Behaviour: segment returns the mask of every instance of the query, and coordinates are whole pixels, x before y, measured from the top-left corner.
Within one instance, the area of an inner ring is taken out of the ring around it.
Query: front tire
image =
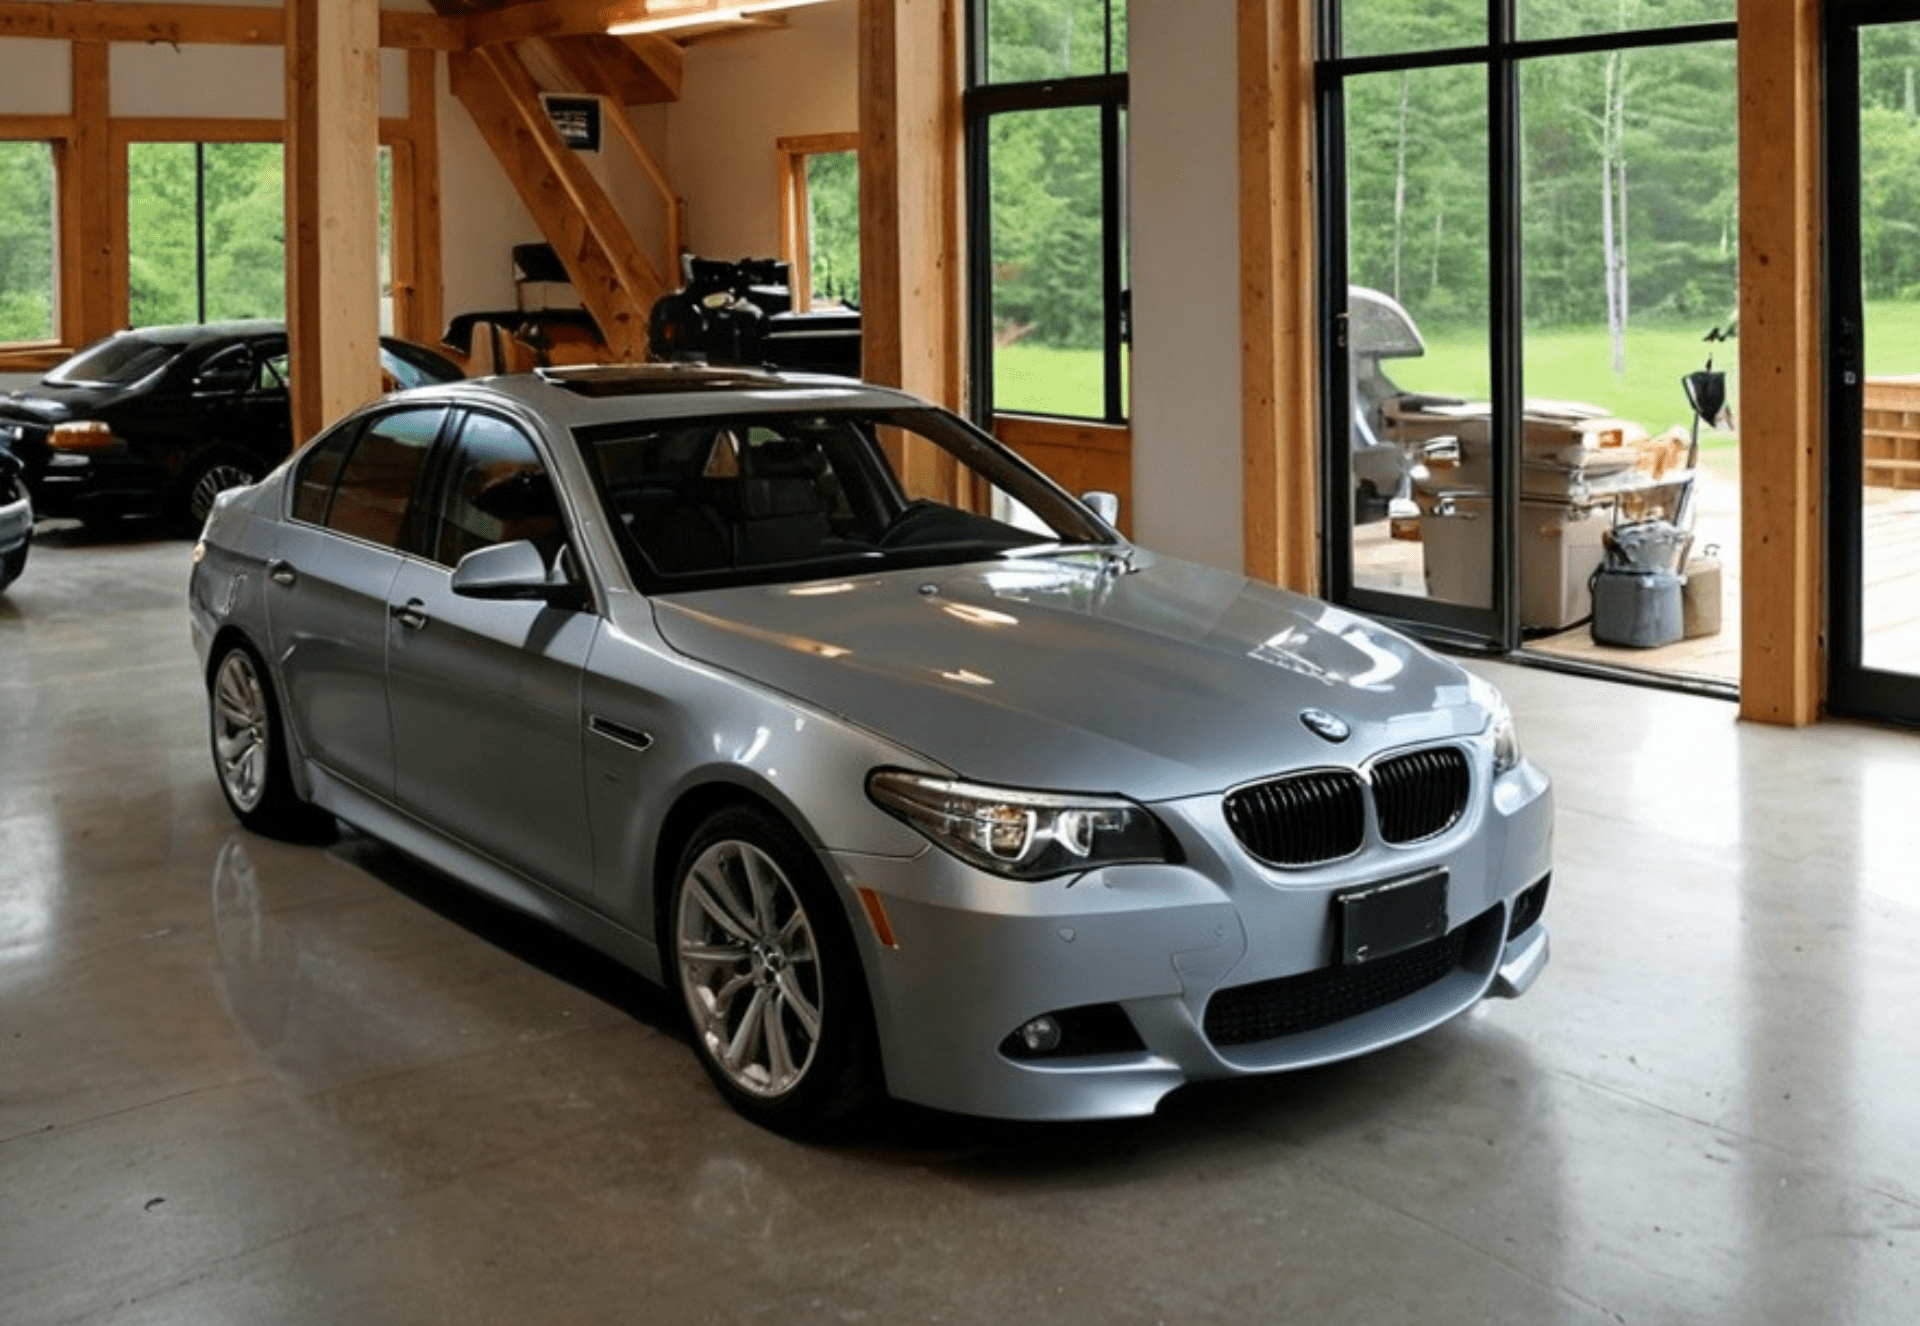
[[[291,780],[284,730],[270,678],[257,655],[244,644],[234,643],[226,646],[212,672],[209,685],[210,742],[219,785],[234,815],[246,828],[272,837],[307,842],[323,836],[332,828],[332,818],[299,797]]]
[[[695,1050],[722,1095],[746,1118],[787,1134],[811,1134],[845,1123],[874,1104],[882,1093],[870,1008],[857,953],[845,917],[817,861],[788,825],[762,810],[742,806],[718,812],[700,827],[679,858],[669,910],[670,968],[690,1023]]]

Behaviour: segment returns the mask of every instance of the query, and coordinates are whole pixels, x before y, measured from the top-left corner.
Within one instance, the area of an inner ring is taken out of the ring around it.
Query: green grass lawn
[[[1644,426],[1652,436],[1692,423],[1681,377],[1704,366],[1711,352],[1715,367],[1726,371],[1728,399],[1735,412],[1736,432],[1702,431],[1702,448],[1724,449],[1737,443],[1739,342],[1707,343],[1702,325],[1636,326],[1626,337],[1624,373],[1613,373],[1610,339],[1604,327],[1534,331],[1525,343],[1525,392],[1529,398],[1586,402]],[[1099,350],[1069,350],[1021,342],[996,351],[995,374],[998,402],[1002,409],[1098,418],[1102,404],[1101,356]],[[1388,373],[1405,389],[1484,400],[1490,395],[1490,369],[1484,331],[1456,332],[1444,330],[1426,333],[1426,355],[1389,362]],[[1874,375],[1920,374],[1920,303],[1878,302],[1867,305],[1867,372]]]
[[[1022,341],[995,349],[994,376],[996,407],[1003,410],[1099,419],[1104,413],[1103,352],[1098,349],[1061,349]]]
[[[1643,327],[1630,330],[1624,341],[1624,372],[1613,371],[1611,339],[1605,327],[1530,331],[1524,345],[1524,392],[1529,399],[1572,401],[1596,406],[1618,417],[1640,424],[1652,435],[1691,426],[1692,415],[1680,380],[1687,374],[1705,367],[1710,352],[1716,369],[1727,370],[1728,401],[1737,403],[1737,343],[1707,343],[1699,326]],[[1404,388],[1486,400],[1490,391],[1490,371],[1484,333],[1427,333],[1427,353],[1420,358],[1390,361],[1386,372]],[[1728,435],[1712,438],[1703,430],[1702,445],[1732,442]]]

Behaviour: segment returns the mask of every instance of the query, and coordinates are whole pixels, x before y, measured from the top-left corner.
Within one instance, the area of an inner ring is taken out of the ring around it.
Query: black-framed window
[[[238,318],[284,318],[286,295],[284,149],[280,142],[135,141],[127,146],[129,313],[134,325],[201,323]]]
[[[968,218],[976,417],[1016,413],[1123,422],[1128,415],[1128,286],[1125,187],[1127,94],[1125,0],[972,0],[969,11]]]
[[[286,294],[284,145],[279,141],[201,141],[160,139],[131,141],[127,148],[128,293],[130,322],[136,326],[284,317]],[[393,330],[393,153],[384,143],[379,150],[378,179],[380,232],[378,260],[383,330]]]

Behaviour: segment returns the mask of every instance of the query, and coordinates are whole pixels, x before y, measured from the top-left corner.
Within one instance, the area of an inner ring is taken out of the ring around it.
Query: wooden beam
[[[388,287],[392,303],[394,333],[428,345],[438,341],[444,330],[436,73],[438,60],[432,51],[416,50],[408,53],[408,116],[380,121],[380,141],[390,152],[392,177],[391,258]]]
[[[604,16],[610,7],[605,0],[530,0],[526,3],[513,4],[472,15],[466,20],[469,49],[536,38],[606,32],[609,20]],[[639,14],[621,14],[625,17],[645,17],[643,7]]]
[[[1741,217],[1739,327],[1741,456],[1741,715],[1751,721],[1802,726],[1817,720],[1824,695],[1822,465],[1826,432],[1823,384],[1822,289],[1821,17],[1819,0],[1740,0],[1739,137]]]
[[[288,318],[294,436],[302,441],[349,410],[380,395],[378,267],[378,126],[379,84],[377,0],[288,0],[286,168],[287,214]]]
[[[546,43],[563,70],[584,90],[606,96],[619,107],[677,101],[682,81],[678,46],[662,42],[677,54],[671,65],[671,79],[663,78],[654,64],[644,60],[628,42],[601,34],[548,38]]]
[[[872,380],[901,387],[955,410],[964,408],[966,379],[964,269],[960,219],[962,141],[960,33],[963,7],[957,0],[860,0],[860,207],[863,375]]]
[[[449,51],[465,49],[467,42],[466,20],[445,18],[434,15],[383,11],[380,17],[380,44],[382,48],[422,51]]]
[[[658,34],[635,34],[610,39],[620,41],[637,60],[647,68],[651,77],[669,92],[667,100],[679,100],[683,83],[684,47],[666,37]]]
[[[430,51],[414,51],[408,56],[409,116],[413,129],[408,178],[410,236],[406,249],[409,263],[410,315],[404,335],[429,344],[438,342],[445,328],[444,279],[437,86],[438,58]]]
[[[284,41],[284,14],[279,8],[135,3],[76,4],[72,3],[8,3],[0,3],[0,37],[45,38],[76,41],[275,45]]]
[[[1320,544],[1318,491],[1320,467],[1314,264],[1312,115],[1313,95],[1311,20],[1308,8],[1288,0],[1238,0],[1242,375],[1243,557],[1248,574],[1309,594],[1319,591]]]
[[[281,7],[143,3],[24,3],[8,0],[0,3],[0,37],[102,42],[228,45],[284,45],[286,29],[285,14]],[[463,49],[467,42],[466,20],[399,12],[379,15],[380,45],[406,49]]]

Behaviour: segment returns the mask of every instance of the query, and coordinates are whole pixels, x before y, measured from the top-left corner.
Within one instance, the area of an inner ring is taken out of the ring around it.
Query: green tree
[[[857,151],[810,154],[806,159],[811,290],[816,300],[840,300],[856,306],[860,301],[859,232],[859,180]]]
[[[52,152],[47,142],[0,142],[0,194],[9,201],[0,211],[0,342],[52,339],[55,335],[53,245],[55,227]]]
[[[201,242],[204,237],[206,318],[283,317],[285,293],[283,150],[279,143],[224,143],[200,145],[167,142],[130,144],[128,156],[129,266],[130,315],[137,326],[200,321]]]

